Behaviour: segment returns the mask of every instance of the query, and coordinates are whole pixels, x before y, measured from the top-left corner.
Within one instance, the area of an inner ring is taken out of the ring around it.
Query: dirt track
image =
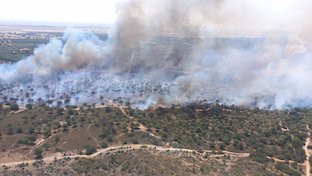
[[[306,155],[306,159],[304,163],[306,170],[306,176],[310,176],[310,172],[311,168],[310,161],[309,163],[310,153],[308,147],[310,144],[310,130],[308,124],[306,127],[308,131],[308,138],[307,136],[306,141],[304,147],[303,146]]]
[[[174,152],[183,152],[194,153],[198,154],[203,155],[207,153],[211,153],[213,151],[208,150],[204,150],[204,151],[200,153],[196,150],[186,149],[174,148],[170,148],[159,146],[150,145],[138,144],[131,144],[127,145],[123,145],[113,146],[103,149],[99,150],[95,153],[91,155],[80,155],[76,154],[74,155],[64,156],[60,153],[57,153],[51,156],[45,157],[41,160],[43,161],[47,164],[52,162],[56,159],[73,158],[93,158],[101,154],[105,154],[111,152],[123,150],[124,151],[136,150],[140,149],[145,150],[153,150],[163,152],[169,151]],[[250,153],[238,153],[226,151],[223,151],[224,154],[215,154],[217,155],[211,154],[207,156],[212,157],[221,157],[225,155],[228,155],[232,157],[237,157],[241,158],[248,157]],[[36,161],[39,161],[37,160],[26,160],[24,161],[18,161],[14,162],[0,163],[0,167],[6,166],[13,167],[17,166],[21,164],[31,164]]]
[[[121,150],[126,151],[142,149],[150,149],[162,152],[166,151],[177,152],[184,152],[202,154],[210,153],[208,157],[221,157],[225,155],[241,158],[248,157],[251,153],[238,153],[227,151],[222,151],[223,154],[210,154],[213,152],[209,150],[205,150],[200,153],[196,150],[188,149],[176,148],[159,146],[140,144],[130,144],[128,145],[121,145],[113,146],[103,149],[99,150],[95,153],[91,155],[79,155],[77,154],[66,156],[60,153],[56,153],[50,156],[46,157],[42,159],[45,163],[52,163],[55,159],[74,158],[93,158],[99,155]],[[310,164],[309,159],[311,156],[310,150],[307,147],[311,145],[310,136],[310,130],[308,124],[306,127],[308,131],[308,136],[306,139],[305,144],[303,148],[306,155],[306,159],[303,163],[299,163],[299,165],[304,165],[305,169],[306,176],[310,176],[311,165]],[[30,164],[39,160],[34,160],[30,160],[18,161],[12,162],[0,163],[0,167],[6,166],[13,167],[17,166],[21,164],[26,164],[26,163]],[[134,118],[128,114],[124,109],[124,106],[118,106],[113,104],[113,106],[118,107],[124,115],[130,119]],[[281,160],[277,158],[273,157],[267,157],[274,160],[277,162],[286,162],[286,160]],[[146,127],[139,123],[141,131],[146,132]],[[103,108],[108,106],[99,105],[95,108]],[[37,142],[41,145],[45,140],[43,139]],[[152,133],[149,134],[157,138],[161,138],[158,136],[156,136]],[[97,140],[97,144],[99,148],[99,144]],[[295,161],[287,161],[292,163]],[[88,126],[88,131],[91,126]],[[26,110],[22,109],[21,112]],[[19,113],[18,111],[14,113]]]

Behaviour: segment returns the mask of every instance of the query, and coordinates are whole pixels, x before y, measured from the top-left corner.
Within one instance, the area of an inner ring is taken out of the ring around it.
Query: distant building
[[[27,54],[31,53],[31,49],[29,48],[23,48],[19,50],[19,53],[22,54]]]

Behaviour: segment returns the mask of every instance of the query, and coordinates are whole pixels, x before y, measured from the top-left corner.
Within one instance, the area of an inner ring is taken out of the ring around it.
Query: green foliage
[[[97,152],[96,147],[92,146],[87,146],[86,149],[85,153],[86,155],[90,155],[96,152],[96,150]]]
[[[44,129],[44,132],[43,133],[45,137],[46,138],[50,136],[51,136],[51,128],[48,126],[47,125]]]
[[[253,160],[259,163],[263,163],[261,164],[269,162],[269,160],[264,153],[264,152],[257,150],[259,151],[252,152],[249,157]]]
[[[57,144],[60,140],[60,136],[58,134],[55,138],[55,144]]]
[[[19,108],[18,104],[14,103],[13,103],[11,104],[10,105],[10,110],[14,111],[18,111],[19,109]]]
[[[312,111],[305,111],[306,114],[296,112],[301,110],[294,110],[289,112],[285,111],[269,111],[257,109],[246,109],[234,106],[203,104],[189,104],[191,105],[178,108],[159,108],[154,111],[143,111],[131,109],[129,110],[133,117],[149,129],[156,132],[156,135],[161,137],[163,142],[167,142],[171,143],[176,142],[183,148],[222,150],[226,150],[238,152],[262,150],[264,154],[273,157],[281,157],[285,158],[302,162],[304,155],[301,151],[306,137],[306,132],[304,127],[306,122],[305,116],[312,115]],[[288,130],[282,130],[281,127]],[[259,161],[265,162],[265,159]]]
[[[23,133],[23,129],[20,127],[19,127],[16,129],[16,133]]]
[[[33,109],[33,105],[31,104],[26,104],[26,108],[29,109]]]
[[[287,174],[287,175],[294,176],[299,176],[301,175],[298,171],[294,170],[291,168],[285,163],[277,163],[275,166],[277,169]]]
[[[7,129],[7,134],[9,135],[13,135],[14,133],[14,129],[10,127]]]
[[[25,145],[34,145],[34,143],[36,140],[36,136],[34,134],[30,134],[30,135],[25,136],[21,138],[18,142],[19,143]]]
[[[41,146],[47,150],[51,147],[51,145],[47,143],[46,143]]]
[[[36,160],[37,159],[42,159],[42,157],[43,149],[41,147],[37,147],[34,152]]]
[[[102,143],[101,146],[103,148],[107,148],[109,146],[105,143]]]

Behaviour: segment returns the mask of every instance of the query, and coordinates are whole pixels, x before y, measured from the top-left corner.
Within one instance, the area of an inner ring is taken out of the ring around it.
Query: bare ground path
[[[285,160],[274,157],[271,157],[267,156],[268,159],[272,159],[276,162],[285,163],[296,163],[296,162],[297,161],[291,160]],[[298,163],[296,164],[304,166],[306,165],[303,163]]]
[[[161,137],[149,132],[147,132],[147,126],[146,128],[143,124],[139,123],[139,127],[140,131],[148,133],[149,135],[155,137],[157,139],[161,139]],[[119,106],[118,106],[122,113],[130,119],[135,119],[131,116],[123,109],[125,107]],[[164,143],[163,140],[162,143]]]
[[[306,170],[306,176],[310,176],[310,174],[311,166],[309,161],[310,157],[310,153],[308,147],[310,144],[310,129],[308,124],[306,127],[308,131],[308,135],[306,139],[306,141],[304,147],[303,146],[306,155],[306,159],[304,163]]]
[[[56,153],[50,156],[46,157],[45,156],[42,160],[47,164],[53,162],[55,159],[60,160],[58,159],[71,158],[93,158],[99,155],[104,154],[111,152],[123,150],[124,151],[136,150],[140,149],[145,150],[153,150],[163,152],[169,151],[174,152],[183,152],[194,153],[202,155],[209,153],[208,157],[221,157],[225,155],[227,155],[233,157],[243,158],[249,156],[249,153],[238,153],[226,151],[221,151],[224,153],[222,154],[210,154],[213,152],[209,150],[203,150],[205,151],[199,153],[197,150],[187,149],[178,148],[174,148],[170,147],[170,148],[159,146],[152,145],[138,144],[130,144],[128,145],[120,145],[108,147],[104,149],[99,150],[95,153],[91,155],[81,155],[77,154],[65,156],[64,155],[60,153]],[[34,159],[33,160],[29,160],[19,161],[12,162],[0,163],[0,167],[6,166],[10,167],[14,167],[19,165],[22,164],[31,164],[34,162],[39,161]]]

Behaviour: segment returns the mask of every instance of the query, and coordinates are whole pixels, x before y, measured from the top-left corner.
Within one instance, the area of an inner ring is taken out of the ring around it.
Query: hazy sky
[[[0,20],[5,21],[30,21],[51,22],[55,22],[88,23],[110,23],[114,21],[115,17],[115,4],[117,0],[1,0],[0,11]]]

